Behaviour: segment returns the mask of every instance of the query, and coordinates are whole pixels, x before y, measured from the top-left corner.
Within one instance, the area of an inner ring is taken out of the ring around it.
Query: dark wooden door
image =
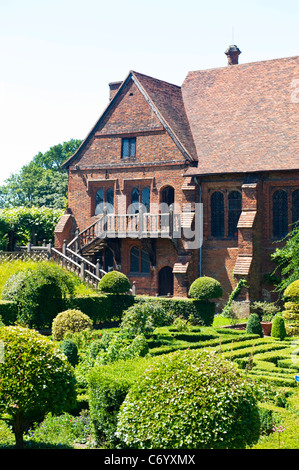
[[[163,296],[168,295],[168,294],[173,295],[173,277],[172,268],[167,266],[166,266],[159,271],[158,279],[159,285],[159,295]]]

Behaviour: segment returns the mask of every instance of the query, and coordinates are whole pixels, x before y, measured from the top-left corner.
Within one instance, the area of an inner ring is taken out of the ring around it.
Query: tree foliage
[[[30,239],[33,244],[37,244],[45,239],[46,241],[53,240],[55,227],[63,212],[63,209],[55,209],[48,207],[14,207],[0,210],[0,249],[14,250],[15,245],[26,245]]]
[[[65,208],[67,201],[67,196],[68,180],[67,171],[61,168],[62,163],[65,161],[74,153],[81,143],[81,140],[73,139],[62,144],[57,144],[44,153],[39,152],[28,164],[24,165],[18,173],[11,175],[0,189],[0,207],[15,207],[22,206],[29,207],[36,206],[38,207],[45,206],[57,209]]]
[[[283,292],[289,284],[299,279],[299,226],[293,230],[293,231],[289,233],[287,240],[285,244],[282,248],[277,248],[271,257],[272,260],[276,263],[277,267],[275,271],[280,270],[281,274],[281,281],[277,285],[277,289],[279,292]]]
[[[50,340],[36,332],[28,329],[15,326],[0,328],[0,340],[4,343],[5,360],[0,366],[0,412],[6,413],[7,418],[11,421],[16,438],[16,444],[18,448],[23,448],[23,434],[34,421],[41,420],[49,411],[57,414],[71,409],[75,404],[76,397],[74,372],[66,357],[58,347]]]

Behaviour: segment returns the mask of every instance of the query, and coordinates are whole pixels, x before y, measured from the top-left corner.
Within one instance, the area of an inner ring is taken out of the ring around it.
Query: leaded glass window
[[[288,231],[288,201],[287,192],[283,190],[278,190],[273,193],[272,199],[273,205],[272,212],[273,210],[273,238],[281,238],[287,235]]]
[[[215,237],[224,237],[224,198],[223,193],[219,191],[215,191],[211,197],[211,235]]]

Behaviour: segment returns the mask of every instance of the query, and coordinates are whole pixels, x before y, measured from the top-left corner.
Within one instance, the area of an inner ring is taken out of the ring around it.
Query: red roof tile
[[[194,141],[197,151],[198,167],[190,167],[187,174],[204,174],[299,169],[299,127],[298,123],[299,107],[294,88],[299,78],[299,56],[287,58],[229,66],[222,68],[191,72],[187,76],[182,86],[182,94]]]

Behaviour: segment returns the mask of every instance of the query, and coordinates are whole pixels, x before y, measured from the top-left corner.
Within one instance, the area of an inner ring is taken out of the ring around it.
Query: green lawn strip
[[[288,399],[286,408],[279,407],[272,404],[264,403],[260,403],[260,407],[272,410],[273,416],[274,424],[278,429],[281,425],[283,430],[280,432],[276,431],[267,436],[261,436],[257,444],[252,447],[252,449],[299,449],[298,428],[299,430],[299,387]]]

